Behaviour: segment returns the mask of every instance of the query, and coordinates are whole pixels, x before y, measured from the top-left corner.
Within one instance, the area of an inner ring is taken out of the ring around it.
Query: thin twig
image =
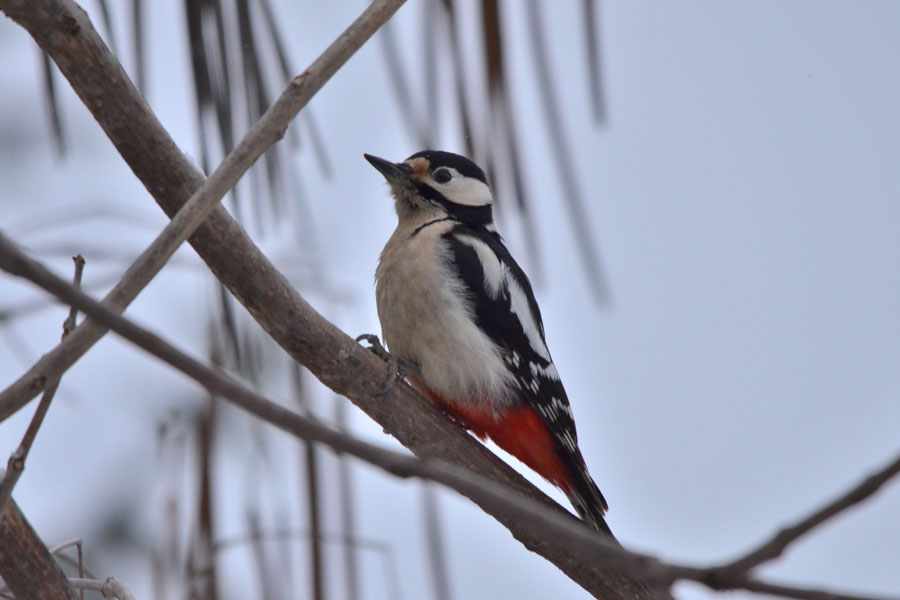
[[[843,594],[770,583],[749,578],[745,573],[728,573],[716,568],[701,568],[663,562],[653,556],[630,551],[615,545],[572,517],[566,517],[543,503],[516,493],[505,485],[439,459],[421,459],[383,448],[329,428],[313,418],[298,415],[245,386],[230,376],[205,365],[178,350],[159,337],[109,309],[30,259],[0,233],[0,267],[11,274],[25,278],[72,305],[126,339],[189,376],[208,389],[263,420],[301,439],[323,443],[338,452],[354,456],[401,478],[416,478],[438,482],[467,496],[493,511],[503,511],[526,523],[545,544],[555,541],[564,544],[578,557],[667,588],[679,580],[697,581],[713,589],[740,589],[806,600],[871,600],[861,595]]]
[[[744,573],[763,563],[774,559],[782,555],[790,544],[831,518],[875,494],[881,487],[900,472],[900,454],[883,468],[869,475],[852,488],[795,524],[782,529],[760,546],[733,561],[723,565],[718,569],[727,573]]]
[[[113,577],[110,577],[105,580],[99,580],[79,578],[70,578],[69,582],[74,588],[98,591],[106,598],[116,598],[119,600],[136,600],[129,587],[121,581]]]
[[[337,70],[392,16],[406,0],[376,0],[300,75],[294,78],[283,93],[220,164],[206,182],[197,189],[155,240],[128,270],[123,278],[105,298],[108,305],[124,309],[162,268],[177,249],[209,215],[211,211],[262,153],[279,140],[290,122]],[[105,330],[92,323],[81,327],[86,332],[64,349],[62,344],[40,360],[36,365],[0,394],[0,422],[20,408],[45,387],[47,380],[41,378],[51,361],[62,360],[70,366],[105,334]],[[18,15],[7,5],[9,0],[1,0],[0,7],[14,18]],[[60,11],[46,8],[52,15]],[[30,6],[26,10],[39,10]]]
[[[73,538],[73,539],[63,542],[54,546],[48,550],[50,554],[54,555],[68,562],[78,569],[79,577],[83,578],[98,579],[84,566],[83,553],[83,540],[80,538]],[[77,559],[73,559],[65,554],[61,554],[62,551],[73,546],[76,548]]]
[[[7,469],[0,484],[0,514],[11,496],[14,488],[25,467],[25,462],[35,438],[41,426],[61,380],[56,377],[47,387],[17,449],[11,455],[7,464]],[[80,254],[73,257],[75,268],[73,283],[74,289],[80,289],[85,260]],[[63,325],[62,339],[65,339],[76,326],[77,308],[73,305]]]
[[[48,549],[51,554],[54,554],[71,547],[75,546],[78,550],[80,556],[80,549],[83,543],[82,538],[74,538],[63,542],[62,542]]]

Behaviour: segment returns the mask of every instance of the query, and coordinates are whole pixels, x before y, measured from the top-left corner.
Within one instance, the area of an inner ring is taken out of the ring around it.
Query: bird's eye
[[[434,181],[440,184],[445,184],[450,182],[452,178],[452,174],[449,170],[444,168],[441,168],[434,171],[432,175]]]

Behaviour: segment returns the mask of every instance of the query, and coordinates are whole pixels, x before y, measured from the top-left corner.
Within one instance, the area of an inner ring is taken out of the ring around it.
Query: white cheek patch
[[[431,185],[436,189],[449,201],[455,204],[466,206],[484,206],[492,204],[492,195],[489,187],[483,182],[475,178],[462,176],[454,169],[449,169],[453,175],[453,179],[448,184],[442,184],[432,181]]]

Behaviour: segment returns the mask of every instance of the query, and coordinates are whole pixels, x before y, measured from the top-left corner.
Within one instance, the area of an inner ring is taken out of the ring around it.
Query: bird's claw
[[[383,388],[372,395],[381,398],[385,396],[391,391],[398,380],[401,381],[405,379],[408,373],[417,371],[418,367],[415,363],[402,359],[391,354],[387,351],[381,343],[377,335],[371,334],[361,334],[355,339],[358,343],[364,341],[370,344],[368,349],[373,353],[387,362],[389,366],[389,372]]]
[[[390,354],[381,343],[378,335],[365,333],[356,337],[355,340],[358,344],[364,341],[369,343],[370,345],[367,349],[384,360],[389,360]]]

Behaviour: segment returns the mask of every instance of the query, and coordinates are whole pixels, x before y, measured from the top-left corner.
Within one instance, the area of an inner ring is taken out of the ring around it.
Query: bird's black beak
[[[368,154],[364,154],[365,159],[371,164],[386,178],[388,182],[392,182],[402,180],[408,178],[413,172],[411,167],[404,163],[396,163]]]

